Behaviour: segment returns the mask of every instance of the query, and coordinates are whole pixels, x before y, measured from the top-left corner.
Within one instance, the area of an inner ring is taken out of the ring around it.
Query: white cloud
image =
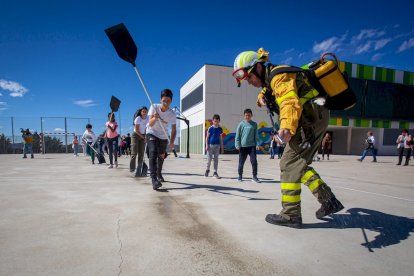
[[[366,52],[368,52],[369,51],[371,47],[372,41],[367,41],[366,43],[362,45],[357,47],[356,52],[356,54],[360,54]]]
[[[0,79],[0,88],[6,90],[10,91],[10,96],[13,97],[23,97],[24,94],[28,92],[28,89],[27,89],[17,82]]]
[[[55,127],[54,132],[64,132],[65,130],[61,128],[56,128]]]
[[[379,60],[384,56],[386,55],[382,53],[378,53],[374,55],[373,55],[371,59],[373,61],[377,61]]]
[[[313,52],[316,53],[320,53],[330,51],[330,52],[334,52],[341,47],[346,38],[347,34],[345,34],[340,37],[341,38],[335,37],[336,36],[327,39],[319,43],[315,43],[313,47]]]
[[[376,41],[375,44],[374,49],[377,50],[381,49],[382,48],[392,40],[389,38],[384,38],[386,39],[381,39]]]
[[[87,100],[80,100],[74,101],[74,105],[75,104],[82,107],[89,107],[94,106],[96,105],[93,100],[89,99]]]
[[[6,102],[0,102],[0,111],[8,109],[7,104]]]
[[[414,47],[414,38],[410,38],[410,39],[403,42],[400,46],[397,52],[398,53],[405,51],[413,47]]]
[[[281,62],[281,64],[288,65],[292,62],[293,58],[291,57],[289,57],[287,58]]]
[[[364,29],[360,31],[360,33],[356,36],[352,37],[352,41],[354,42],[359,41],[366,39],[378,38],[386,34],[385,31],[380,31],[376,29]]]

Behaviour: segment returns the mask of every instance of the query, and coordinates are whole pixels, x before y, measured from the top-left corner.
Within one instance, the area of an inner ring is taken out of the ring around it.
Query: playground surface
[[[357,161],[357,156],[331,156],[331,160],[316,162],[312,165],[345,206],[344,210],[324,220],[317,220],[314,214],[319,205],[308,189],[303,186],[302,197],[303,229],[295,229],[267,224],[264,219],[267,213],[278,213],[281,207],[279,160],[270,160],[268,156],[258,155],[260,183],[251,182],[251,164],[246,160],[244,182],[237,182],[238,155],[221,155],[219,163],[219,179],[204,176],[206,161],[203,155],[192,155],[190,159],[169,156],[164,165],[164,177],[166,181],[160,191],[153,191],[149,178],[134,178],[129,171],[129,157],[120,157],[118,169],[108,169],[106,165],[92,165],[87,157],[68,154],[37,154],[34,159],[22,159],[22,155],[1,155],[0,192],[0,275],[399,275],[411,275],[414,268],[414,166],[396,166],[397,157],[378,157],[378,163],[373,163],[369,155],[362,163]]]

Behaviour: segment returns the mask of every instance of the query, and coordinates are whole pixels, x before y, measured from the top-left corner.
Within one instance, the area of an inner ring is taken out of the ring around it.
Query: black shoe
[[[373,160],[372,162],[377,162],[377,160]]]
[[[220,179],[221,178],[216,171],[215,173],[214,171],[213,176],[214,177],[217,179]]]
[[[165,181],[162,175],[161,174],[157,176],[158,181],[161,182],[165,182]]]
[[[344,207],[339,200],[336,199],[336,197],[333,197],[333,198],[326,202],[322,204],[322,205],[319,210],[317,210],[315,214],[317,219],[320,219],[328,215],[333,214],[342,210]]]
[[[268,214],[265,219],[267,221],[266,222],[277,225],[290,227],[295,228],[302,228],[302,218],[300,217],[292,218],[288,219],[278,214]]]
[[[253,176],[252,181],[252,182],[261,183],[261,181],[256,177],[258,176]]]
[[[35,158],[33,157],[35,156],[31,155],[31,159]]]
[[[396,165],[401,165],[401,163],[397,163]]]
[[[208,177],[210,171],[208,170],[206,170],[204,175],[206,176],[204,177]]]
[[[406,164],[402,165],[404,166],[408,166],[407,162]]]
[[[362,162],[362,159],[358,159],[356,160]]]
[[[28,157],[26,156],[21,157],[24,159]]]
[[[243,176],[239,175],[238,180],[240,182],[242,182],[242,177]]]
[[[152,182],[153,190],[156,190],[160,188],[161,186],[162,188],[162,184],[155,178],[152,178]]]

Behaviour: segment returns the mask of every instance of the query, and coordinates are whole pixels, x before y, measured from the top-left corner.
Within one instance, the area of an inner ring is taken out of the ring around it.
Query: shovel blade
[[[137,55],[137,47],[134,41],[126,27],[123,23],[113,26],[104,30],[110,40],[120,58],[130,63],[135,67],[135,62]]]
[[[121,101],[117,98],[114,96],[112,96],[111,99],[110,103],[110,107],[112,111],[113,112],[117,112],[119,108]]]

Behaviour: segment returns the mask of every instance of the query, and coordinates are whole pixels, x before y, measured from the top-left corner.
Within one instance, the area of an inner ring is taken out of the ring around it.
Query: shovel
[[[137,55],[138,50],[136,45],[134,41],[126,27],[123,23],[113,26],[104,30],[110,40],[116,51],[119,57],[132,65],[140,81],[146,95],[150,103],[155,111],[155,107],[152,100],[140,75],[135,63]],[[160,124],[164,133],[168,140],[169,144],[171,143],[171,140],[163,125],[164,124]],[[177,157],[176,149],[173,149],[174,156]],[[161,121],[163,119],[160,117]]]

